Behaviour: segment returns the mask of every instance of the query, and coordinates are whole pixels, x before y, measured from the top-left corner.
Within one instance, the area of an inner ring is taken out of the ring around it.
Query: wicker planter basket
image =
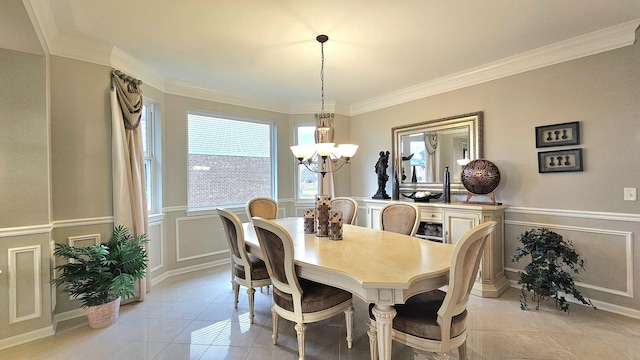
[[[99,329],[108,327],[114,324],[118,318],[121,299],[119,296],[116,300],[101,305],[93,306],[87,308],[87,314],[90,327],[94,329]]]

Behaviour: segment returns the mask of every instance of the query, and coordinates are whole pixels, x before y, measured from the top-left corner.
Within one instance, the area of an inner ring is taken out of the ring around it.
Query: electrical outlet
[[[627,201],[637,201],[637,188],[624,188],[624,200]]]

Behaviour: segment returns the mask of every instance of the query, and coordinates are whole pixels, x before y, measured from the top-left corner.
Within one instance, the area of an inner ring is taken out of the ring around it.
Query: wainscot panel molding
[[[164,267],[165,246],[164,231],[164,225],[163,221],[159,221],[155,222],[150,222],[149,225],[148,235],[149,241],[149,261],[150,273],[161,269]]]
[[[113,224],[113,216],[107,216],[105,217],[101,217],[87,218],[77,219],[59,220],[53,222],[53,228],[59,228],[76,227],[92,225],[105,224]]]
[[[640,214],[620,213],[600,212],[573,210],[547,209],[540,208],[511,207],[504,211],[508,214],[516,214],[537,215],[552,216],[576,218],[596,219],[601,220],[608,220],[640,223]]]
[[[41,245],[35,245],[8,249],[9,305],[9,324],[13,324],[24,321],[41,317],[43,305],[42,302],[41,256]],[[18,293],[18,283],[20,283],[20,293]]]
[[[41,224],[39,225],[35,225],[19,227],[5,228],[0,228],[0,238],[9,237],[31,235],[49,233],[52,231],[52,224]]]
[[[610,250],[617,246],[623,249],[624,253],[624,261],[625,265],[623,270],[627,270],[623,273],[613,274],[614,279],[625,279],[626,288],[622,289],[615,289],[604,286],[594,285],[587,282],[576,281],[576,285],[602,292],[624,297],[633,298],[634,294],[633,277],[634,264],[633,253],[633,237],[631,232],[592,228],[560,225],[518,221],[505,221],[505,225],[524,228],[523,232],[532,228],[547,228],[553,231],[564,233],[598,234],[607,236],[607,240],[615,240],[621,243],[618,245],[611,241],[607,244]],[[505,271],[513,272],[516,274],[521,270],[506,266]],[[583,276],[588,278],[589,272],[583,272]],[[572,240],[577,249],[580,250],[577,244]],[[593,257],[586,260],[593,262]],[[609,264],[608,266],[610,270],[613,267]],[[584,253],[580,257],[585,258]],[[587,268],[590,262],[586,262]]]
[[[214,234],[219,234],[224,237],[224,231],[218,215],[208,215],[204,216],[194,216],[178,218],[175,219],[176,257],[176,262],[180,262],[229,253],[228,245],[225,238],[215,238]]]
[[[173,206],[169,207],[164,207],[163,209],[163,213],[178,212],[187,212],[188,210],[187,206]]]

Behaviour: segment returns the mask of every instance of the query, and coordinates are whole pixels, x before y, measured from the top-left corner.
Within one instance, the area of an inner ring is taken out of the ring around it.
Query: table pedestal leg
[[[392,339],[391,335],[393,319],[396,317],[396,312],[392,305],[380,305],[376,304],[372,311],[376,319],[376,325],[378,349],[379,360],[391,360]]]

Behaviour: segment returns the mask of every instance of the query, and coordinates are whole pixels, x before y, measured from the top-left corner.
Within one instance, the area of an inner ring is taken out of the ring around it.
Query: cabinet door
[[[379,221],[381,206],[369,206],[368,209],[368,227],[370,228],[379,230],[380,228],[380,221]]]
[[[445,214],[444,234],[445,242],[451,244],[455,244],[457,240],[463,236],[468,230],[480,224],[480,214],[474,213],[451,211],[446,211]]]

